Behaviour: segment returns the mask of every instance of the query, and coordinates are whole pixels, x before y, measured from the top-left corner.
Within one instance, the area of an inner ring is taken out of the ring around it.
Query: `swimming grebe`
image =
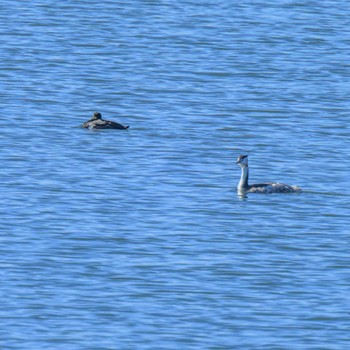
[[[238,192],[273,193],[285,193],[300,192],[302,189],[296,186],[290,186],[282,183],[272,182],[248,185],[248,180],[249,175],[248,160],[248,155],[240,155],[237,160],[236,164],[240,166],[242,170],[241,177],[240,181],[237,187]]]
[[[130,126],[125,126],[121,124],[111,121],[103,120],[102,117],[101,113],[97,112],[95,112],[92,117],[93,118],[88,121],[83,123],[82,127],[84,128],[93,129],[128,129],[129,127]]]

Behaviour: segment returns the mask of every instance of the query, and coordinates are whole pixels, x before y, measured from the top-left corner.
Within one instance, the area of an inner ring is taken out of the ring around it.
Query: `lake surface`
[[[1,274],[0,348],[6,350],[59,350],[198,349],[202,350],[237,349],[347,349],[350,345],[350,315],[349,226],[350,204],[349,175],[350,132],[349,125],[349,85],[350,4],[346,1],[241,1],[207,0],[81,1],[0,0],[0,29],[1,175],[0,226]],[[249,154],[251,182],[279,181],[304,188],[301,194],[237,196],[236,189],[241,169],[234,163],[239,154]],[[97,110],[107,119],[130,125],[130,130],[91,131],[79,127]]]

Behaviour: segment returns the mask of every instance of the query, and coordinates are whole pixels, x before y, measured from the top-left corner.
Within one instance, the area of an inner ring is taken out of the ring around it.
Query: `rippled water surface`
[[[348,349],[350,344],[349,216],[350,212],[349,167],[349,79],[350,7],[348,1],[227,1],[219,0],[43,1],[4,0],[0,2],[0,32],[1,172],[0,229],[1,269],[0,348],[21,350],[54,349],[76,350],[165,349]],[[251,182],[278,181],[303,187],[302,194],[272,195],[251,194],[244,198],[235,193],[241,170],[234,162],[239,154],[249,154]],[[90,131],[78,127],[97,110],[107,119],[131,125],[129,130]]]

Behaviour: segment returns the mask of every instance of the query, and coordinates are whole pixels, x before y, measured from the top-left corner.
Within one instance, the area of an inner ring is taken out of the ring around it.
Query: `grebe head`
[[[93,115],[93,119],[92,117],[93,120],[102,119],[102,117],[101,113],[97,112],[96,111]]]
[[[237,159],[236,164],[237,164],[243,168],[244,167],[248,167],[248,155],[240,155]]]

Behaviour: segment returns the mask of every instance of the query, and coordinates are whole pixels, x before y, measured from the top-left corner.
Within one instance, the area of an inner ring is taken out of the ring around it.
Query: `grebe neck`
[[[238,186],[237,185],[238,190],[247,190],[249,187],[248,182],[249,174],[249,170],[248,166],[241,166],[242,171],[241,173],[241,177]]]

